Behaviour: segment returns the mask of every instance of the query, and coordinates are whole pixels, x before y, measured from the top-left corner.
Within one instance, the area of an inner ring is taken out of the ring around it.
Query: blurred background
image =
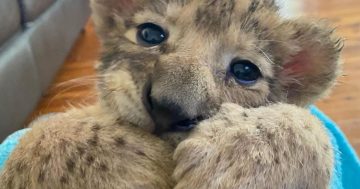
[[[89,13],[87,0],[29,0],[37,3],[31,4],[22,3],[19,9],[15,3],[28,0],[1,0],[0,7],[1,30],[0,37],[0,141],[11,132],[18,129],[38,116],[49,113],[63,111],[71,104],[91,103],[95,98],[94,85],[95,77],[94,65],[98,57],[99,43],[94,32],[92,21],[88,19]],[[282,10],[282,14],[286,17],[303,16],[329,19],[337,28],[337,32],[346,39],[343,56],[344,66],[344,73],[334,91],[329,97],[317,103],[317,106],[336,122],[345,133],[356,150],[360,154],[360,27],[360,0],[279,0]],[[17,51],[21,46],[21,57],[24,53],[28,56],[23,60],[18,60],[18,56],[14,49],[15,44]],[[20,11],[16,16],[10,16],[3,11]],[[25,66],[32,58],[34,66]],[[3,27],[3,17],[7,24],[7,29]],[[16,41],[26,35],[26,41]],[[61,46],[54,48],[54,44]],[[32,91],[29,95],[27,89]],[[18,65],[14,65],[16,61]]]

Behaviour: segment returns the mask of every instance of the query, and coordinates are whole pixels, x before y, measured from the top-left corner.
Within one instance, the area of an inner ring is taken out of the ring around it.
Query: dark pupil
[[[154,26],[148,26],[144,28],[143,28],[141,32],[142,39],[146,42],[150,44],[158,44],[162,42],[165,38],[164,32],[159,28]]]
[[[232,67],[232,72],[237,79],[241,81],[248,81],[246,82],[256,81],[260,76],[260,72],[257,66],[247,61],[239,61],[238,63],[234,63]]]

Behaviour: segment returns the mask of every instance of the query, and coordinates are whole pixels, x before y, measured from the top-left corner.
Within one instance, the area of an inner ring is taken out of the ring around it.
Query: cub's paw
[[[234,104],[224,104],[217,115],[210,119],[203,122],[190,134],[189,138],[179,144],[174,155],[177,165],[173,175],[178,184],[175,189],[188,188],[220,188],[224,189],[237,188],[314,188],[319,189],[328,187],[333,166],[333,153],[329,139],[321,123],[306,110],[295,106],[284,104],[276,104],[265,107],[246,109]]]
[[[32,125],[32,130],[25,135],[9,158],[4,169],[0,174],[0,189],[80,189],[136,189],[140,188],[153,189],[168,189],[173,188],[174,183],[171,177],[174,165],[172,158],[173,148],[163,141],[156,137],[140,129],[126,125],[106,124],[98,120],[93,120],[89,118],[79,120],[63,114],[59,114],[46,119],[39,120]]]

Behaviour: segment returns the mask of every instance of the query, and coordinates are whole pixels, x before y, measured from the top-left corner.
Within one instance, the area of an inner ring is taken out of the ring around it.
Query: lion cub
[[[217,188],[226,189],[249,188],[327,188],[332,175],[333,153],[329,139],[323,126],[305,108],[323,95],[332,87],[339,72],[339,55],[343,43],[325,23],[299,19],[287,20],[279,16],[277,7],[273,0],[91,0],[94,21],[103,48],[97,69],[99,77],[98,83],[99,102],[90,106],[71,110],[31,124],[32,129],[22,139],[8,161],[0,176],[0,188],[57,189],[63,188],[86,189],[98,188],[109,189],[115,188],[124,189]]]

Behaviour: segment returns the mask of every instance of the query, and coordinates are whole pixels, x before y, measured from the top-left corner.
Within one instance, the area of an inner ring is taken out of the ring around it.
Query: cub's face
[[[97,69],[101,78],[98,84],[102,101],[108,107],[118,114],[120,119],[152,131],[181,130],[188,130],[199,121],[212,115],[223,102],[232,102],[247,107],[255,107],[276,102],[283,102],[306,106],[318,98],[332,86],[339,70],[338,61],[342,43],[325,24],[301,20],[285,20],[278,15],[278,9],[273,0],[92,0],[93,17],[102,45],[102,56]]]

